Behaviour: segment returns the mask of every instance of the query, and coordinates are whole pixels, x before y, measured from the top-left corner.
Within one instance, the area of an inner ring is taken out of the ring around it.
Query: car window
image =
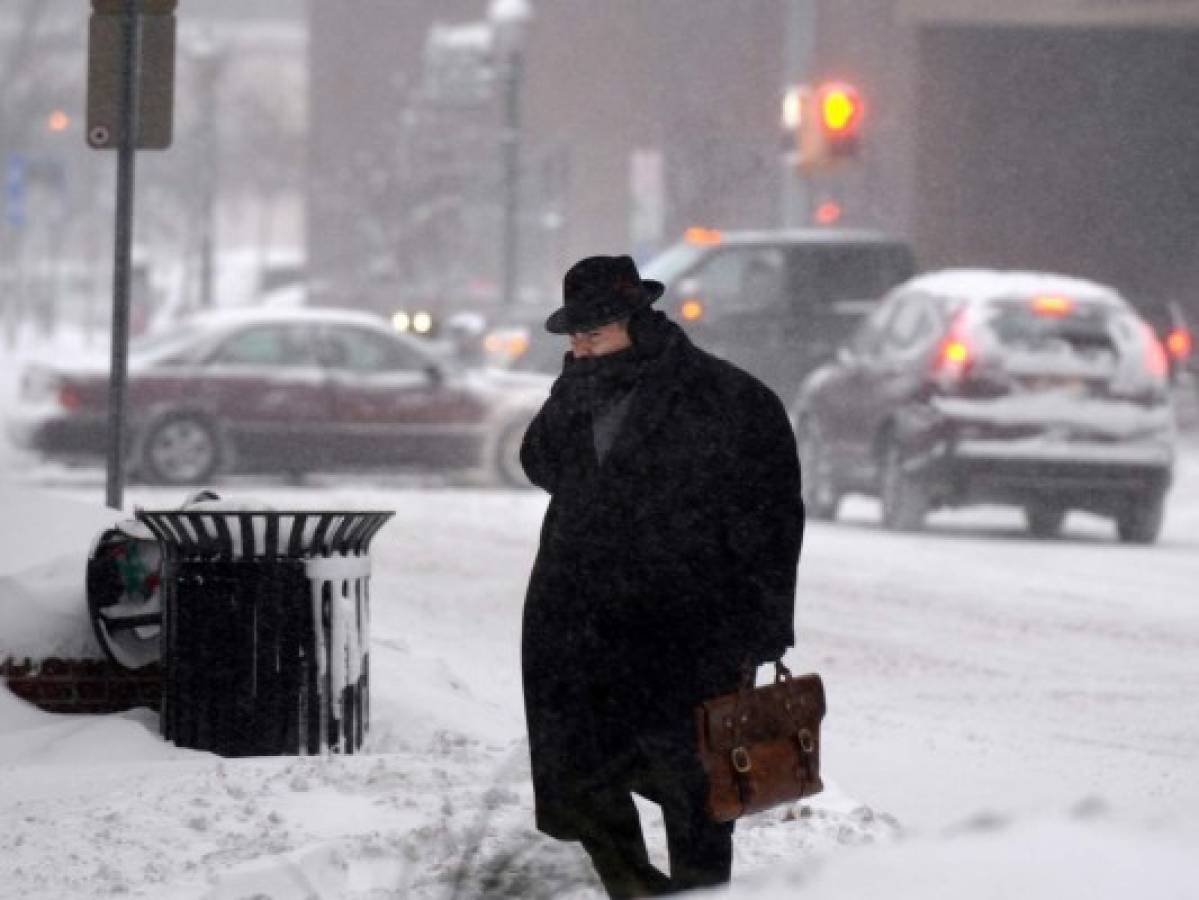
[[[361,373],[374,373],[408,371],[422,371],[429,362],[417,351],[402,344],[399,338],[364,328],[335,326],[326,329],[322,336],[322,361],[325,365]]]
[[[710,317],[718,318],[729,313],[741,313],[763,310],[776,306],[782,296],[784,280],[784,255],[781,249],[773,247],[733,248],[718,252],[696,270],[693,275],[699,282],[699,293]]]
[[[908,356],[925,348],[936,338],[938,320],[929,299],[920,295],[909,295],[899,300],[888,323],[883,343],[885,353],[894,356]]]
[[[862,321],[851,337],[848,346],[854,356],[866,360],[875,358],[879,355],[882,338],[889,319],[900,300],[897,298],[881,304]]]
[[[142,365],[163,366],[183,365],[195,361],[198,352],[202,347],[203,331],[198,328],[185,326],[138,338],[131,342],[129,352],[131,361]]]
[[[789,292],[795,303],[821,305],[854,300],[875,300],[912,274],[914,265],[910,252],[902,245],[876,244],[856,245],[802,246],[791,248],[788,259],[789,269],[788,277],[792,288]]]
[[[1039,313],[1032,302],[1026,298],[992,301],[981,311],[981,320],[974,328],[981,350],[1000,353],[1007,368],[1015,370],[1057,370],[1064,366],[1072,368],[1094,366],[1110,368],[1122,354],[1140,361],[1142,336],[1131,314],[1118,314],[1105,304],[1073,301],[1067,312]]]
[[[287,325],[250,326],[227,338],[212,355],[211,362],[231,365],[295,367],[311,365],[313,361],[308,341],[304,331],[296,326]]]

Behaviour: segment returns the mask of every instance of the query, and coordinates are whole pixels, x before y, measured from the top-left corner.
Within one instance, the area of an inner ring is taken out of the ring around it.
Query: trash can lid
[[[393,515],[395,511],[377,510],[338,511],[326,510],[259,510],[197,509],[145,510],[138,508],[135,516],[150,529],[169,557],[231,560],[288,558],[301,559],[334,554],[367,554],[372,538]]]

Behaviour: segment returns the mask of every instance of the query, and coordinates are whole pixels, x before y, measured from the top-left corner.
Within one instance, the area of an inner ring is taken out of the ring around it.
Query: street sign
[[[170,146],[172,135],[175,56],[175,11],[177,0],[92,0],[93,13],[90,19],[87,102],[87,143],[95,149],[118,149],[123,137],[122,110],[125,39],[124,16],[131,3],[139,21],[137,47],[137,130],[136,149],[165,149]]]

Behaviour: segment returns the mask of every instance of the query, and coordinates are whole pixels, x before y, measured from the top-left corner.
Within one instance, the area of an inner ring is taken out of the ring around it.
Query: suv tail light
[[[1165,340],[1166,349],[1172,359],[1178,363],[1188,359],[1193,349],[1192,336],[1188,329],[1182,326],[1178,326],[1171,330]]]
[[[966,314],[964,310],[957,313],[937,348],[933,364],[933,380],[941,390],[963,396],[986,398],[1001,396],[1010,392],[1012,385],[1011,378],[999,360],[993,356],[981,356],[977,342],[971,335],[966,323]]]
[[[935,376],[942,382],[950,382],[962,380],[973,361],[973,352],[965,333],[963,313],[959,312],[953,319],[947,332],[937,349],[933,367]]]
[[[1123,368],[1109,384],[1110,395],[1142,404],[1157,404],[1165,401],[1168,392],[1170,362],[1162,343],[1153,327],[1146,323],[1139,322],[1142,338],[1139,360],[1134,357],[1129,359],[1129,365]]]
[[[1145,353],[1144,362],[1147,373],[1156,379],[1165,380],[1169,375],[1169,359],[1154,329],[1147,324],[1142,323],[1145,342]]]

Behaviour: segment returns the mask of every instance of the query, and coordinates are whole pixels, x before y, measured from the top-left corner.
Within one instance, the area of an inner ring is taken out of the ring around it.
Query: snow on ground
[[[42,491],[0,482],[0,619],[0,656],[43,658],[54,656],[69,658],[95,658],[100,651],[86,615],[81,615],[80,600],[86,564],[94,536],[114,523],[115,516],[100,503],[83,503],[58,497]]]
[[[733,896],[906,899],[1199,897],[1199,696],[1199,447],[1192,439],[1181,460],[1162,543],[1150,549],[1119,546],[1102,520],[1074,515],[1060,541],[1031,541],[1014,513],[1000,509],[938,514],[924,536],[879,531],[876,506],[865,500],[848,503],[843,522],[811,525],[801,568],[793,670],[822,672],[830,695],[823,755],[829,788],[819,797],[743,821],[737,831]],[[286,507],[389,508],[397,515],[375,539],[372,624],[372,727],[366,754],[350,757],[227,760],[165,744],[147,710],[106,717],[52,717],[0,692],[0,898],[302,898],[599,897],[581,851],[534,833],[519,683],[520,606],[545,500],[536,493],[482,490],[411,478],[324,477],[303,488],[243,480],[217,486],[223,492]],[[23,512],[0,536],[0,642],[25,629],[43,639],[78,626],[59,619],[37,631],[31,610],[82,599],[84,544],[113,515],[100,509],[103,473],[44,465],[1,449],[4,508]],[[178,506],[186,492],[133,486],[128,505]],[[663,860],[664,836],[652,805],[643,807],[654,857]],[[11,611],[17,598],[31,609],[27,620]]]

